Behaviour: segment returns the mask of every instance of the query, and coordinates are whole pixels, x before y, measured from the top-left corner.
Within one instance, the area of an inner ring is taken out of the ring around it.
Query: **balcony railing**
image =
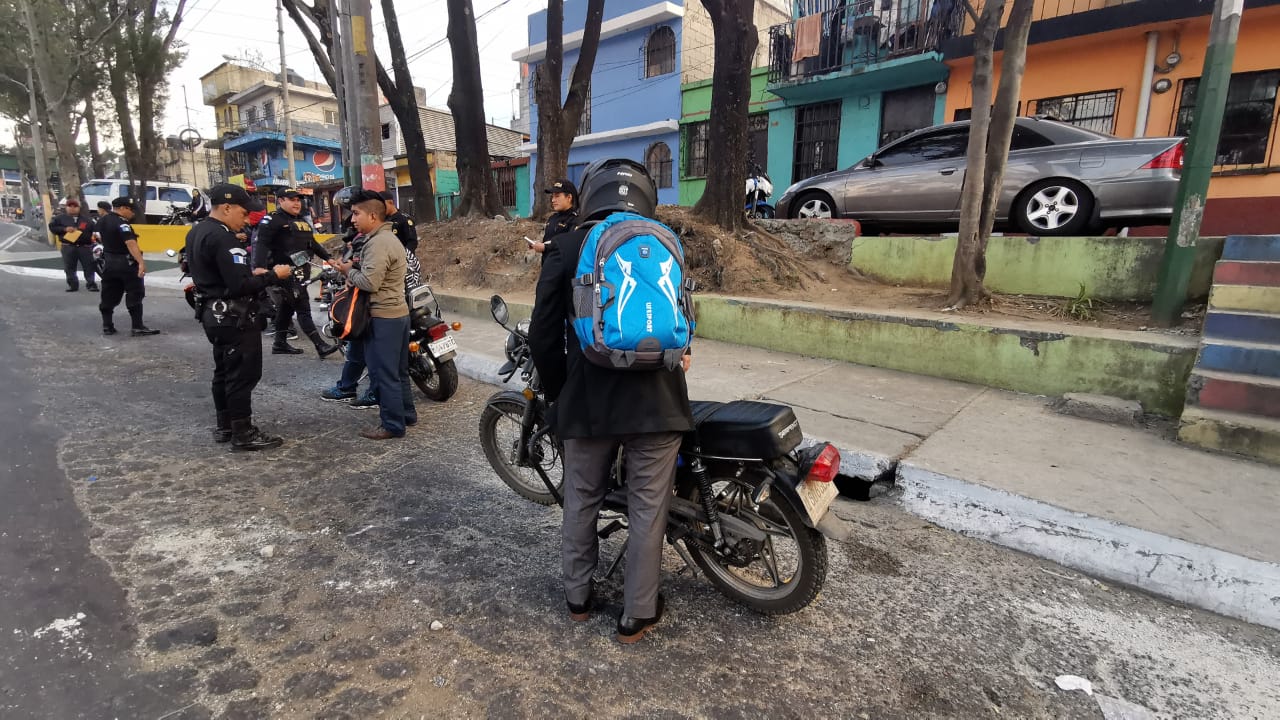
[[[335,124],[324,123],[294,119],[291,123],[294,136],[305,136],[320,139],[336,141],[341,141],[341,128]],[[274,116],[240,123],[236,130],[241,135],[254,132],[278,132],[283,133],[285,129],[283,119]]]
[[[959,3],[941,3],[930,0],[857,0],[844,6],[810,14],[770,28],[770,83],[793,82],[821,74],[864,67],[896,58],[926,53],[937,49],[941,41],[959,32],[965,22]]]
[[[1036,0],[1032,18],[1033,22],[1125,5],[1143,2],[1160,3],[1166,0]],[[962,18],[963,23],[959,32],[960,36],[972,34],[974,30],[974,20],[966,14]],[[985,4],[985,0],[971,0],[975,13],[980,15]],[[1011,8],[1011,3],[1006,3],[1005,12],[1005,21]],[[1212,2],[1205,7],[1207,13]]]

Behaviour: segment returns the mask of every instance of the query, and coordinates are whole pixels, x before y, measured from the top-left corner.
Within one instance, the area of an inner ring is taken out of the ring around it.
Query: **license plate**
[[[810,480],[805,480],[798,486],[797,491],[809,517],[813,524],[817,525],[827,511],[832,502],[838,494],[838,489],[833,482],[825,482]]]
[[[428,348],[433,358],[439,361],[443,361],[451,359],[458,349],[454,338],[450,336],[445,337],[428,345]]]

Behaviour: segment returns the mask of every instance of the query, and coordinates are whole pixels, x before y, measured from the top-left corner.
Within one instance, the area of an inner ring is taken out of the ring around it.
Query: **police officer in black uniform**
[[[293,282],[292,267],[286,264],[277,265],[271,269],[252,269],[248,253],[234,236],[248,221],[248,212],[262,209],[261,203],[239,186],[224,184],[210,189],[211,214],[188,232],[186,246],[189,269],[198,293],[197,314],[213,347],[214,365],[212,392],[218,422],[213,434],[216,442],[232,441],[232,450],[259,450],[279,447],[284,439],[263,432],[252,423],[251,395],[262,374],[261,322],[257,310],[257,295],[270,284]]]
[[[315,240],[313,227],[301,216],[302,196],[297,190],[289,189],[277,194],[278,209],[260,224],[254,254],[254,267],[264,268],[274,264],[292,264],[291,256],[300,251],[329,260],[332,255]],[[293,281],[280,286],[281,299],[275,320],[275,330],[272,354],[300,354],[304,351],[289,345],[287,329],[291,318],[296,313],[299,326],[313,343],[319,356],[323,358],[338,351],[339,346],[325,341],[315,326],[312,316],[305,284],[310,278],[310,264],[296,268]]]
[[[114,309],[123,298],[131,320],[131,336],[156,335],[159,331],[148,328],[143,322],[143,299],[145,295],[144,278],[147,266],[137,243],[137,236],[130,223],[138,209],[134,200],[126,196],[112,200],[112,212],[99,220],[94,229],[102,246],[101,296],[99,308],[102,316],[104,335],[113,335],[117,332],[113,320]]]
[[[576,227],[578,210],[578,193],[574,184],[566,179],[557,181],[543,191],[551,196],[551,205],[553,213],[548,220],[542,241],[533,244],[533,249],[540,253],[544,253],[555,236],[571,231]]]
[[[386,206],[387,216],[387,221],[392,223],[393,231],[404,247],[411,252],[416,252],[418,245],[418,236],[414,221],[406,214],[398,209],[395,200],[395,194],[391,191],[382,191],[381,196]]]

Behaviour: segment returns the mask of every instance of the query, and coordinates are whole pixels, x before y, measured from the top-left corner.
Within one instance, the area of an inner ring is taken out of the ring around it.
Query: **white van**
[[[171,204],[184,208],[191,202],[195,187],[187,184],[151,181],[146,188],[145,214],[148,222],[157,222],[170,214]],[[130,182],[126,179],[98,179],[82,184],[82,191],[86,209],[90,211],[96,210],[98,201],[110,202],[114,199],[128,194]]]

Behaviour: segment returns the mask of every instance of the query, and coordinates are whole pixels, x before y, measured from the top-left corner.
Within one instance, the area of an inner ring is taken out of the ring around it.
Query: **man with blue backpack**
[[[623,610],[617,624],[618,641],[636,643],[661,619],[665,604],[659,592],[661,555],[681,435],[694,427],[685,378],[690,362],[689,347],[693,332],[691,282],[685,274],[683,249],[673,231],[655,220],[657,188],[642,164],[624,158],[592,162],[584,171],[580,194],[580,220],[577,229],[558,237],[544,256],[529,333],[534,361],[552,407],[554,429],[564,444],[564,517],[562,535],[562,569],[566,600],[572,620],[587,621],[594,605],[592,578],[598,562],[597,517],[606,492],[610,468],[619,446],[625,446],[629,530]]]

